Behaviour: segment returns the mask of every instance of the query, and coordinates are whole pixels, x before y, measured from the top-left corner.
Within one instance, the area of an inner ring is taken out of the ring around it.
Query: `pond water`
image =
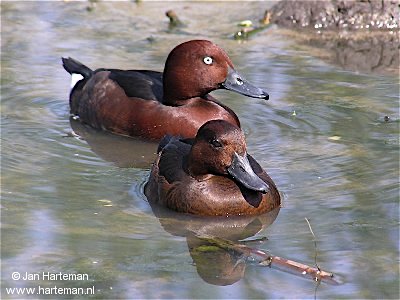
[[[90,12],[88,2],[2,2],[1,77],[1,177],[2,181],[1,222],[1,298],[8,298],[192,298],[399,298],[399,89],[398,74],[392,72],[379,74],[348,71],[313,55],[311,50],[301,47],[279,29],[272,27],[246,42],[235,41],[231,37],[239,20],[260,18],[270,2],[199,3],[179,2],[135,2],[97,3]],[[148,176],[156,145],[95,131],[69,119],[68,97],[70,78],[61,65],[60,56],[71,56],[94,68],[103,67],[162,70],[164,61],[170,50],[181,42],[197,38],[210,39],[226,50],[240,73],[270,93],[270,102],[251,99],[226,91],[217,91],[212,94],[238,114],[245,132],[249,151],[270,174],[283,196],[283,206],[278,215],[249,219],[206,220],[186,219],[151,208],[142,192]],[[305,218],[309,219],[317,242],[317,262],[322,269],[334,273],[340,285],[318,284],[311,280],[249,261],[216,251],[207,252],[193,233],[200,232],[238,239],[268,237],[267,241],[250,245],[288,259],[314,266],[316,251],[313,238]],[[55,295],[55,290],[47,290],[48,295],[37,295],[39,287],[44,288],[62,287],[84,288],[88,295]],[[187,27],[169,30],[165,12],[173,8]],[[43,278],[43,274],[87,274],[87,278],[71,280]],[[17,295],[15,288],[36,288],[34,295]],[[31,277],[23,279],[27,272]]]

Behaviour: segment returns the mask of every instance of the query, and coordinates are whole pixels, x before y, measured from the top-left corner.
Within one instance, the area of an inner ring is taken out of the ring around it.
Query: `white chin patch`
[[[71,75],[71,89],[75,86],[77,82],[84,78],[81,74],[72,73],[74,74]]]

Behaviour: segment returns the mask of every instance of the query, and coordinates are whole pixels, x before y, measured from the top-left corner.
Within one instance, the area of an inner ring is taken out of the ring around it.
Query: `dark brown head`
[[[250,97],[268,99],[269,97],[267,93],[261,89],[254,86],[248,82],[238,73],[234,69],[232,62],[224,51],[216,45],[206,40],[193,40],[181,44],[174,48],[169,55],[166,61],[163,75],[164,97],[164,104],[177,105],[188,99],[196,97],[202,97],[214,90],[222,88],[228,89]]]
[[[268,184],[255,174],[251,166],[247,157],[245,138],[241,129],[223,120],[212,120],[201,126],[197,134],[193,145],[189,154],[187,168],[192,177],[199,178],[208,174],[219,175],[227,175],[231,177],[238,183],[249,189],[266,193],[269,188]]]

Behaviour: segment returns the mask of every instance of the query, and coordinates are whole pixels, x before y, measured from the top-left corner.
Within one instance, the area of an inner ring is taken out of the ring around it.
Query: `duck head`
[[[251,84],[245,79],[235,70],[232,62],[226,53],[216,45],[209,41],[205,40],[192,40],[181,44],[174,48],[169,55],[166,61],[163,76],[164,98],[164,103],[174,105],[191,98],[198,97],[202,97],[214,90],[221,89],[225,89],[233,91],[246,96],[268,100],[269,96],[267,92]]]
[[[245,139],[244,135],[241,129],[223,120],[213,120],[207,122],[203,125],[199,129],[192,147],[189,154],[187,168],[190,174],[195,178],[200,178],[211,174],[216,175],[225,175],[229,176],[239,184],[251,190],[266,193],[269,191],[269,185],[260,178],[254,171],[247,157],[247,153]]]

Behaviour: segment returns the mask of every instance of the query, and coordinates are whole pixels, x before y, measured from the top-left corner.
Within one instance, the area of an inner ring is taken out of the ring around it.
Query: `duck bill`
[[[235,151],[233,160],[231,166],[227,170],[228,172],[236,181],[240,183],[248,189],[264,193],[267,193],[269,190],[269,185],[260,178],[253,170],[247,157],[247,153],[243,156],[238,155]]]
[[[268,100],[269,96],[267,92],[251,84],[232,68],[228,66],[228,73],[225,81],[221,84],[223,88],[233,91],[246,96]]]

